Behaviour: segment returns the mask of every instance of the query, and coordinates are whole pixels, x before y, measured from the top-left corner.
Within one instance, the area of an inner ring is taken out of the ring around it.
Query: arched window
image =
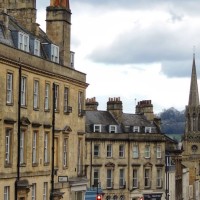
[[[117,200],[118,198],[117,194],[116,196],[115,194],[113,197],[113,200]]]
[[[120,200],[125,200],[125,196],[123,195],[121,195],[120,198]]]
[[[106,196],[106,200],[111,200],[111,198],[108,194],[108,196]]]

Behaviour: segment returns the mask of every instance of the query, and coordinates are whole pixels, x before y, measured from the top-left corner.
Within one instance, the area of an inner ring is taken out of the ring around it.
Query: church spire
[[[193,59],[192,70],[191,79],[190,88],[189,101],[188,106],[199,106],[199,98],[198,87],[197,78],[196,69],[195,58],[195,54],[193,54]]]

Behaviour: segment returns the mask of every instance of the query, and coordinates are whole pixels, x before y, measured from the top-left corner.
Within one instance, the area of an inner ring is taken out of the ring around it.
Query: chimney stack
[[[37,13],[36,6],[36,0],[31,0],[27,1],[21,0],[15,1],[17,0],[13,0],[7,1],[9,0],[5,1],[4,2],[2,6],[2,7],[6,8],[9,15],[13,16],[14,18],[31,32],[35,34],[35,31],[39,25],[39,24],[36,23],[36,11]]]
[[[69,4],[69,0],[57,1],[55,1],[51,0],[51,3],[49,7],[47,7],[46,12],[46,32],[51,41],[56,44],[59,48],[60,64],[64,65],[65,66],[71,67],[71,54],[70,50],[71,34],[71,12]]]
[[[142,100],[141,102],[140,100],[136,106],[136,114],[143,114],[148,120],[153,121],[154,119],[153,106],[151,102],[151,100]]]
[[[109,98],[109,101],[107,103],[107,111],[111,112],[115,117],[118,122],[120,122],[122,117],[123,109],[122,100],[121,102],[120,97],[116,97],[112,98]]]
[[[94,97],[92,98],[87,98],[86,101],[86,110],[91,111],[97,111],[98,109],[97,108],[99,104],[98,103],[97,101],[96,103],[96,98]]]

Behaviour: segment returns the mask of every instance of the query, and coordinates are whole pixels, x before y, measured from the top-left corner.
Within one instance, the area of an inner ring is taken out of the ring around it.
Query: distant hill
[[[171,134],[181,134],[181,136],[184,132],[185,124],[185,117],[184,112],[186,111],[179,111],[172,107],[173,108],[166,109],[162,112],[157,115],[161,118],[162,125],[161,123],[161,131],[166,134],[168,135]]]

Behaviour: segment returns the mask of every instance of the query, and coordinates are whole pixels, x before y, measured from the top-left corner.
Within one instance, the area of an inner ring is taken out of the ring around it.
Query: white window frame
[[[75,53],[71,51],[70,52],[70,56],[71,68],[74,68],[74,59],[75,55],[74,57]]]
[[[68,138],[64,138],[63,143],[63,166],[66,167],[67,167],[68,161],[67,163],[68,158],[68,154],[67,156],[68,152]]]
[[[24,51],[29,52],[29,35],[22,32],[18,32],[18,48]]]
[[[20,135],[20,164],[23,164],[25,161],[25,131],[23,130],[21,130]]]
[[[157,158],[161,158],[162,156],[162,150],[160,145],[159,144],[156,148],[156,156]]]
[[[109,133],[116,133],[117,131],[117,126],[115,125],[109,125]]]
[[[51,61],[58,63],[59,63],[59,47],[53,44],[51,44]]]
[[[43,200],[48,200],[48,182],[44,182],[43,187]]]
[[[125,146],[122,144],[120,144],[119,147],[119,156],[120,158],[124,158],[125,156]]]
[[[26,87],[27,83],[27,78],[23,76],[21,78],[21,106],[26,106],[26,91],[27,85]]]
[[[34,109],[38,109],[39,107],[39,81],[38,80],[34,80],[33,93],[34,97],[33,98],[33,107]]]
[[[150,187],[150,176],[151,170],[149,168],[145,168],[144,171],[144,186],[145,188]]]
[[[11,136],[12,132],[11,134],[11,129],[6,129],[5,145],[5,160],[6,164],[9,164],[11,161],[11,151],[10,153],[11,147],[11,140],[12,134]]]
[[[48,163],[48,141],[49,133],[47,132],[45,132],[44,137],[44,163]]]
[[[124,170],[123,168],[119,170],[119,187],[121,188],[125,186],[125,168]]]
[[[153,127],[145,127],[145,133],[151,133],[151,128]]]
[[[99,133],[101,132],[101,124],[94,124],[93,129],[94,132]]]
[[[10,186],[4,186],[4,200],[10,200]]]
[[[37,133],[38,135],[37,131],[33,131],[32,146],[32,163],[35,164],[37,163]]]
[[[133,145],[133,158],[139,158],[139,146],[137,145]]]
[[[99,169],[95,168],[93,174],[93,183],[94,187],[99,187],[99,183],[100,171]]]
[[[59,85],[55,85],[55,110],[58,111],[59,109],[58,110],[59,104]]]
[[[83,109],[83,92],[79,91],[78,94],[78,113],[80,116]]]
[[[100,153],[100,145],[98,144],[94,144],[94,157],[99,157]]]
[[[134,188],[138,188],[138,169],[133,169],[133,181],[132,185],[133,183],[132,187]]]
[[[150,145],[146,145],[144,151],[144,157],[146,158],[150,158],[151,156],[151,152]]]
[[[33,182],[32,187],[31,200],[36,200],[36,183],[34,183]]]
[[[138,126],[133,126],[133,132],[135,132],[139,133],[140,131],[140,127]]]
[[[23,39],[23,33],[22,32],[18,32],[18,48],[22,50],[23,50],[23,42],[24,44]]]
[[[112,144],[107,144],[107,158],[111,158],[112,156]]]
[[[47,83],[45,85],[45,104],[44,108],[45,110],[49,110],[49,97],[50,85],[51,84]]]
[[[7,89],[6,87],[7,91],[6,101],[9,105],[10,104],[13,102],[13,74],[9,72],[7,74],[7,87],[6,85]]]
[[[107,176],[106,181],[107,179],[106,187],[108,188],[112,188],[113,186],[113,173],[112,169],[107,169]]]
[[[64,87],[64,111],[65,113],[68,112],[68,102],[69,88],[68,87]]]
[[[29,52],[29,36],[26,34],[24,34],[24,49],[23,50],[27,52]]]
[[[162,169],[160,168],[158,168],[157,171],[156,186],[157,187],[162,187]]]
[[[40,56],[40,41],[36,39],[34,41],[34,55],[39,56]]]

